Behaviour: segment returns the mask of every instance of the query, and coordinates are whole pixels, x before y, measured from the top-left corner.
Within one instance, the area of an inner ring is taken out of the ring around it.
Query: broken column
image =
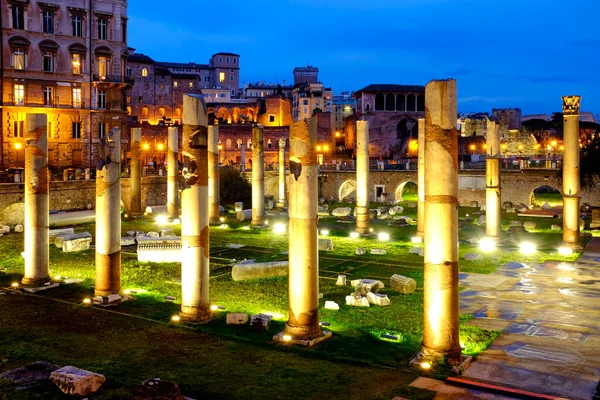
[[[182,276],[182,288],[181,317],[188,320],[197,321],[205,321],[211,318],[211,314],[209,302],[209,246],[208,203],[208,120],[206,107],[202,95],[183,94],[183,125],[182,150],[184,162],[182,172],[184,186],[181,194]]]
[[[214,125],[210,125],[208,128],[208,185],[209,207],[209,222],[218,222],[220,215],[220,205],[219,176],[219,156],[218,143],[219,137],[218,126]]]
[[[365,234],[369,232],[369,211],[368,186],[369,164],[369,121],[357,121],[356,156],[356,229],[358,233]]]
[[[26,118],[25,159],[25,194],[24,198],[25,204],[24,227],[25,271],[22,283],[26,285],[37,286],[42,286],[49,281],[49,199],[47,127],[47,114],[27,114]]]
[[[314,117],[306,121],[302,121],[292,124],[290,128],[290,146],[289,169],[290,173],[289,192],[289,316],[282,335],[288,335],[294,340],[314,340],[323,336],[319,323],[318,311],[319,293],[318,270],[318,242],[317,219],[318,193],[318,168],[316,147],[317,131],[317,121]]]
[[[95,255],[96,274],[95,287],[95,295],[105,297],[112,295],[118,295],[120,291],[121,271],[121,226],[120,203],[121,199],[120,176],[120,132],[119,128],[113,128],[105,137],[100,139],[98,148],[99,158],[96,175],[96,204]]]
[[[425,147],[425,119],[419,117],[418,122],[418,194],[417,235],[420,239],[424,236],[425,216],[425,161],[424,157]]]
[[[286,203],[286,195],[285,164],[285,154],[286,138],[280,138],[279,141],[279,197],[278,206],[284,207]]]
[[[580,187],[579,130],[580,96],[562,96],[563,104],[564,125],[563,142],[564,146],[563,167],[563,245],[575,250],[582,249],[579,243],[580,237],[580,229],[579,225],[580,211],[580,202],[581,196]]]
[[[495,241],[499,238],[501,231],[501,195],[500,164],[501,157],[500,148],[500,139],[499,124],[489,118],[487,121],[486,152],[486,237]]]
[[[170,218],[176,218],[179,216],[178,207],[178,189],[177,185],[178,163],[177,156],[179,152],[178,129],[177,127],[168,127],[167,152],[167,212]]]
[[[419,359],[437,361],[443,358],[452,363],[459,361],[461,356],[461,350],[459,338],[458,269],[458,134],[456,127],[457,104],[456,99],[456,80],[432,80],[426,85],[425,94],[426,113],[425,118],[425,207],[424,264],[424,333],[423,346]]]
[[[251,226],[261,226],[265,225],[265,206],[264,183],[264,133],[262,124],[254,124],[252,131],[252,217]]]
[[[131,173],[130,178],[131,192],[130,215],[142,215],[141,194],[141,146],[142,148],[141,139],[141,128],[131,128]]]

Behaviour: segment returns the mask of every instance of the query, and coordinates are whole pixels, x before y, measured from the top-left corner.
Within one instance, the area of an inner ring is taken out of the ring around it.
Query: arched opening
[[[232,111],[232,122],[236,124],[241,122],[240,121],[241,112],[240,108],[236,107],[234,107]]]
[[[220,108],[217,113],[217,119],[218,119],[220,124],[228,123],[228,120],[230,117],[228,109],[224,108]]]
[[[536,208],[542,208],[543,204],[548,204],[551,208],[554,207],[562,206],[563,202],[562,195],[560,191],[556,188],[548,185],[537,186],[531,193],[530,196],[530,205]]]
[[[405,102],[405,98],[404,94],[398,94],[396,97],[396,111],[405,111],[405,106],[406,106]]]
[[[425,110],[425,95],[423,94],[419,94],[417,97],[417,111],[422,112],[426,111]]]
[[[418,124],[416,120],[412,118],[405,118],[398,123],[396,127],[396,135],[399,142],[398,144],[399,146],[401,158],[406,156],[408,152],[411,140],[417,140],[418,136]]]
[[[417,183],[411,181],[407,181],[402,183],[396,188],[395,193],[395,200],[398,202],[403,201],[414,202],[418,202],[418,187]]]
[[[340,186],[338,196],[340,201],[350,202],[354,202],[356,198],[356,180],[347,180]]]
[[[384,95],[382,94],[376,94],[375,99],[375,111],[383,111],[384,109]]]
[[[395,109],[395,96],[392,94],[387,94],[386,96],[386,100],[385,107],[386,111],[394,111]]]
[[[408,111],[412,111],[412,112],[416,111],[416,99],[415,95],[411,93],[412,94],[408,94],[406,98],[407,105],[406,110]]]
[[[228,138],[225,143],[225,149],[227,150],[231,150],[232,148],[232,140],[229,138]]]
[[[244,108],[241,112],[240,117],[242,123],[251,122],[255,122],[255,118],[254,116],[255,114],[254,109],[247,107],[248,108]]]
[[[369,103],[367,103],[365,107],[365,112],[368,112],[366,113],[370,112],[370,107],[371,107]]]

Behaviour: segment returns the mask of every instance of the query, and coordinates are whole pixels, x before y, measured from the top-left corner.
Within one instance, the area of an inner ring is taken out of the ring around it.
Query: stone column
[[[417,226],[417,237],[423,238],[424,234],[425,220],[425,160],[424,156],[425,150],[425,119],[419,117],[418,122],[418,203]]]
[[[563,244],[575,250],[582,249],[579,243],[580,237],[580,230],[579,226],[581,193],[580,188],[579,128],[580,96],[562,96],[563,104],[564,125],[563,142],[564,146],[563,167]]]
[[[279,141],[279,200],[278,204],[280,207],[284,207],[286,203],[286,179],[285,158],[285,154],[286,138],[280,138]]]
[[[178,207],[178,189],[177,185],[178,165],[178,161],[177,157],[179,152],[178,129],[177,127],[168,127],[167,152],[167,212],[170,218],[176,218],[179,216]]]
[[[246,145],[243,143],[242,142],[240,149],[240,170],[241,172],[245,172],[246,166]]]
[[[369,165],[369,121],[356,121],[357,134],[356,143],[356,229],[358,233],[365,234],[369,232],[369,208],[368,187]]]
[[[461,356],[461,349],[459,341],[458,264],[458,134],[456,127],[457,104],[456,99],[456,80],[433,80],[426,85],[425,94],[426,115],[425,122],[425,171],[425,210],[424,265],[424,335],[421,359],[436,361],[443,357],[451,363],[457,362]]]
[[[501,157],[499,124],[492,120],[487,119],[486,154],[486,237],[495,241],[497,241],[501,233],[501,189],[500,166]]]
[[[219,134],[217,125],[210,125],[208,128],[208,185],[209,207],[209,222],[218,222],[220,215],[220,206],[219,177],[219,153],[218,146]]]
[[[141,194],[141,128],[131,128],[131,173],[130,177],[131,191],[130,215],[142,215]]]
[[[252,130],[252,217],[251,226],[260,226],[265,225],[265,221],[264,168],[264,133],[262,124],[255,124]]]
[[[206,321],[212,317],[209,304],[209,246],[208,205],[208,122],[206,106],[201,95],[183,94],[183,127],[182,150],[184,161],[182,172],[184,186],[181,196],[181,206],[182,214],[181,218],[182,252],[182,290],[181,317],[188,320],[199,321]]]
[[[317,135],[317,119],[313,117],[308,120],[293,123],[290,128],[290,146],[289,169],[290,173],[289,192],[289,316],[282,335],[289,335],[292,340],[311,341],[324,336],[320,327],[318,314],[319,298],[317,210],[318,200],[318,173],[316,145]]]
[[[120,176],[120,132],[119,128],[113,128],[104,138],[100,139],[99,150],[99,158],[96,175],[96,201],[95,258],[96,270],[95,295],[105,297],[110,295],[119,294],[121,287],[121,226],[120,203],[121,199]]]
[[[49,195],[47,129],[47,114],[27,114],[26,118],[25,159],[25,202],[24,225],[25,273],[22,281],[23,285],[42,286],[49,281],[49,239],[48,235],[49,223]]]

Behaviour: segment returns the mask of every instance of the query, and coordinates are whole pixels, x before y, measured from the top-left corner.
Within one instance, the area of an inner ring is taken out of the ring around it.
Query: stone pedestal
[[[356,229],[358,233],[365,234],[369,232],[369,208],[368,187],[369,165],[369,125],[368,121],[357,121],[356,126],[357,133],[356,146]]]
[[[183,101],[183,124],[182,151],[184,159],[182,172],[184,187],[181,196],[182,273],[182,286],[181,317],[188,320],[202,322],[209,320],[212,316],[209,301],[209,246],[208,205],[208,120],[206,106],[202,96],[198,95],[184,94]]]
[[[119,128],[113,128],[105,137],[100,139],[99,150],[99,160],[96,175],[96,208],[95,259],[96,269],[95,296],[105,297],[112,295],[119,294],[121,288],[120,284],[121,276],[121,226],[120,203],[121,199],[120,176],[120,143],[120,132]]]
[[[580,212],[580,200],[581,196],[580,185],[579,128],[580,96],[563,96],[564,131],[563,135],[564,153],[562,170],[563,168],[563,245],[575,250],[581,250],[580,239],[580,228],[579,224]]]
[[[487,119],[486,156],[486,238],[496,241],[499,239],[501,232],[501,188],[500,165],[501,156],[500,149],[500,134],[499,130],[500,126],[494,121]]]
[[[177,127],[168,127],[167,152],[167,212],[170,218],[176,218],[179,216],[178,207],[178,189],[177,185],[178,165],[178,161],[177,157],[179,152],[178,129]]]
[[[286,141],[284,137],[279,140],[279,195],[278,206],[283,207],[286,205],[286,181],[285,176],[286,178],[285,159],[285,151]]]
[[[47,114],[27,114],[26,119],[25,152],[25,202],[24,225],[25,273],[22,281],[23,285],[41,286],[50,281],[49,272],[49,195],[47,129]]]
[[[418,194],[418,202],[417,204],[418,208],[417,213],[417,236],[421,238],[424,236],[425,218],[425,160],[424,156],[425,148],[425,119],[419,117],[418,122]]]
[[[265,225],[265,206],[264,183],[264,129],[262,124],[255,124],[252,130],[252,217],[251,226],[261,226]]]
[[[131,128],[131,174],[130,176],[131,192],[130,215],[142,215],[141,194],[141,146],[142,148],[141,139],[141,128]]]
[[[219,222],[220,212],[219,169],[219,156],[218,143],[219,137],[218,126],[214,125],[208,126],[208,174],[209,218],[209,222]]]

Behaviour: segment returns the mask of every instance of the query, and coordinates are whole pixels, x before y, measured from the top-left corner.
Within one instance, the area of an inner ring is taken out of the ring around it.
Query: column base
[[[99,292],[95,292],[94,298],[92,300],[93,305],[104,307],[118,306],[129,298],[123,297],[119,294],[115,293]]]
[[[421,352],[409,362],[410,366],[422,370],[428,370],[434,365],[438,363],[443,359],[451,366],[455,374],[460,374],[469,366],[473,359],[472,356],[468,356],[458,352],[439,352],[423,348]]]
[[[284,334],[285,331],[277,334],[273,336],[273,340],[282,344],[287,345],[297,345],[307,347],[311,347],[315,345],[332,337],[332,333],[328,331],[322,331],[319,337],[308,339],[295,338],[291,335]]]
[[[284,202],[280,201],[279,201],[274,205],[278,208],[284,208],[288,207],[287,202],[283,201]]]
[[[579,252],[583,251],[583,246],[579,243],[571,243],[563,242],[561,245],[561,247],[565,247],[573,251],[574,252]]]
[[[23,277],[20,283],[24,286],[35,288],[38,287],[44,287],[46,283],[50,282],[51,280],[49,276],[48,277],[40,278],[31,278]]]
[[[201,307],[183,306],[182,304],[182,309],[179,314],[180,318],[185,322],[192,323],[198,323],[202,324],[210,322],[213,318],[213,314],[209,307]]]

